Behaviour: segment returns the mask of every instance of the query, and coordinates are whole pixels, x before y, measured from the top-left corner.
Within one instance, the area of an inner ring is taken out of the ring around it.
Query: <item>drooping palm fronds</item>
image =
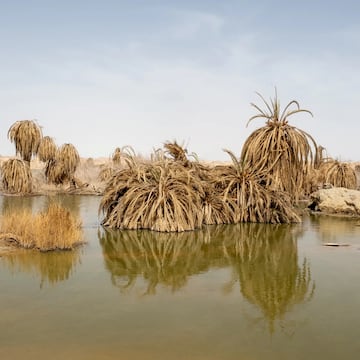
[[[185,165],[188,161],[187,156],[187,149],[180,145],[175,141],[171,142],[170,142],[169,141],[164,143],[165,153],[166,154],[170,156],[174,161],[183,162]]]
[[[229,217],[227,223],[250,222],[275,223],[283,223],[300,222],[301,220],[292,205],[289,196],[285,193],[279,190],[274,190],[267,185],[267,178],[269,170],[260,171],[255,169],[248,163],[237,159],[235,155],[229,150],[225,150],[230,156],[232,160],[232,164],[218,166],[214,168],[213,194],[220,193],[221,204],[220,215]]]
[[[114,151],[112,155],[112,161],[114,165],[120,165],[121,161],[122,152],[120,148],[118,146]]]
[[[33,120],[21,120],[23,121],[18,121],[13,124],[8,131],[8,136],[9,140],[15,144],[16,154],[19,154],[23,160],[30,164],[31,158],[32,156],[37,154],[41,139],[42,139],[42,131],[39,125]]]
[[[276,92],[274,99],[270,99],[270,104],[258,93],[265,105],[265,110],[255,104],[251,104],[259,113],[251,117],[248,123],[254,119],[259,118],[266,118],[266,125],[256,130],[248,137],[243,146],[241,157],[242,161],[248,162],[251,167],[258,171],[262,171],[265,169],[270,169],[270,176],[267,177],[267,184],[275,188],[289,193],[295,201],[299,198],[307,181],[308,174],[314,163],[314,152],[317,148],[315,140],[306,132],[288,124],[288,119],[291,115],[302,112],[308,113],[312,115],[311,111],[301,109],[298,102],[294,100],[288,103],[281,113],[280,104]]]
[[[355,170],[347,163],[336,160],[330,159],[330,160],[322,162],[319,167],[318,182],[321,184],[330,184],[335,187],[342,187],[350,189],[357,189],[357,178]]]
[[[23,160],[19,159],[9,159],[3,163],[1,167],[2,179],[2,184],[5,191],[9,193],[16,194],[24,194],[32,192],[32,174],[28,163]]]
[[[297,240],[297,228],[290,225],[279,225],[239,224],[233,227],[229,227],[229,233],[225,238],[223,249],[225,255],[233,266],[234,278],[230,285],[236,281],[240,281],[240,290],[243,296],[251,303],[259,307],[267,322],[270,333],[274,333],[276,321],[282,322],[287,312],[294,306],[311,300],[315,290],[315,284],[311,276],[310,267],[306,257],[298,265]]]
[[[70,144],[71,143],[66,143],[61,146],[58,150],[57,154],[56,155],[56,159],[63,164],[67,172],[70,176],[74,174],[78,165],[79,165],[80,161],[80,157],[78,152],[74,145]]]
[[[53,159],[50,159],[47,163],[45,169],[45,175],[48,180],[49,181],[55,184],[63,184],[69,181],[72,186],[75,186],[76,182],[74,176],[76,169],[80,162],[80,157],[78,152],[74,145],[70,144],[64,144],[59,148],[58,148]]]
[[[203,220],[202,201],[204,194],[202,184],[194,173],[190,170],[185,170],[183,166],[170,161],[152,164],[139,164],[128,162],[130,168],[119,171],[110,179],[104,192],[103,198],[100,204],[100,209],[105,215],[103,225],[111,228],[130,229],[147,229],[166,232],[178,232],[200,228]]]
[[[48,136],[44,136],[40,142],[40,143],[37,154],[40,161],[46,162],[55,158],[57,149],[57,147],[53,138]]]

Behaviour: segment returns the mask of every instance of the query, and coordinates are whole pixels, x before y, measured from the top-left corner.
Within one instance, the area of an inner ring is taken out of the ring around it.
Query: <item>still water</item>
[[[307,216],[301,225],[276,225],[244,224],[208,227],[203,230],[179,234],[162,234],[146,231],[105,231],[99,224],[98,208],[100,196],[60,196],[54,198],[81,216],[86,245],[73,252],[49,253],[18,251],[0,257],[0,360],[31,359],[225,359],[249,360],[268,359],[359,359],[360,341],[358,333],[360,325],[360,228],[357,220],[328,217]],[[46,197],[19,198],[15,197],[0,197],[0,212],[15,207],[27,207],[37,211],[45,207],[50,199]],[[347,243],[347,247],[328,247],[323,245],[328,242]]]

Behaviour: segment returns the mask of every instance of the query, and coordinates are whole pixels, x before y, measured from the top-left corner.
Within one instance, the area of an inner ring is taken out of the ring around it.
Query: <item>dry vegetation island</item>
[[[258,94],[263,105],[251,104],[257,112],[249,121],[261,118],[265,120],[265,124],[254,131],[245,142],[239,156],[228,150],[224,150],[229,156],[229,162],[215,165],[201,162],[175,141],[165,142],[163,148],[157,150],[147,159],[138,156],[131,147],[118,147],[109,159],[82,159],[75,146],[68,143],[58,146],[50,136],[43,136],[41,128],[34,120],[24,120],[15,122],[8,131],[8,138],[15,146],[15,157],[1,159],[1,192],[5,195],[29,195],[59,193],[84,194],[96,194],[102,197],[99,211],[103,216],[102,225],[109,229],[146,229],[161,232],[179,232],[195,230],[205,225],[218,224],[234,224],[242,222],[257,223],[300,223],[302,214],[299,203],[319,188],[330,186],[357,189],[357,176],[353,165],[324,156],[324,150],[310,134],[289,124],[289,117],[303,111],[312,117],[311,111],[302,109],[297,101],[292,100],[282,110],[276,92],[274,97],[268,101]],[[43,250],[70,249],[81,241],[81,223],[63,208],[53,204],[41,214],[15,213],[3,213],[0,223],[1,239],[18,246]],[[58,237],[47,232],[55,227]]]

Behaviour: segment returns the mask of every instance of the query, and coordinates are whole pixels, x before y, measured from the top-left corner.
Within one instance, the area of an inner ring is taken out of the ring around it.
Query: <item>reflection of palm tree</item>
[[[22,250],[17,250],[7,254],[2,258],[4,263],[13,271],[19,271],[29,273],[34,273],[40,277],[40,286],[41,288],[46,281],[50,284],[54,284],[58,282],[67,280],[72,274],[76,265],[80,262],[80,253],[76,250],[72,251],[52,252],[47,252],[45,253],[36,251]]]
[[[285,225],[279,225],[239,224],[231,228],[232,232],[226,239],[224,246],[224,252],[231,262],[240,283],[240,289],[244,297],[250,302],[259,306],[269,324],[269,329],[271,333],[275,330],[275,323],[277,319],[282,320],[286,312],[294,305],[312,299],[315,287],[311,277],[309,265],[305,258],[302,265],[298,266],[297,244],[293,228]]]
[[[113,284],[123,290],[130,288],[134,285],[137,277],[141,274],[147,282],[147,288],[144,294],[154,294],[158,284],[163,284],[170,287],[174,292],[186,284],[187,278],[191,275],[205,270],[209,268],[211,262],[206,255],[208,245],[206,240],[207,232],[201,231],[178,233],[160,233],[143,230],[139,231],[131,230],[127,231],[109,230],[105,230],[98,234],[103,251],[104,259],[106,268],[110,271]]]

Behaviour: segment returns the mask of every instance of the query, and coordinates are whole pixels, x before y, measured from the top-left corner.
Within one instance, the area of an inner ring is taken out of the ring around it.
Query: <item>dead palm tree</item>
[[[267,178],[271,168],[260,171],[255,169],[247,162],[237,159],[231,151],[225,150],[230,156],[233,164],[214,167],[213,194],[219,194],[222,201],[222,209],[219,210],[223,217],[225,215],[232,221],[226,221],[231,223],[246,222],[281,223],[301,222],[300,218],[294,209],[288,195],[280,190],[274,190],[267,185]]]
[[[117,171],[108,182],[99,209],[106,215],[102,225],[113,228],[128,229],[147,229],[168,232],[179,232],[187,230],[193,230],[202,226],[203,215],[202,208],[202,201],[204,194],[202,183],[194,170],[186,168],[178,162],[166,159],[150,163],[137,161],[136,156],[127,155],[124,159],[128,167]]]
[[[342,187],[350,189],[357,189],[357,178],[355,170],[348,163],[342,162],[338,160],[328,159],[327,161],[323,161],[319,167],[319,173],[318,182],[321,184],[330,184],[335,187]]]
[[[78,152],[74,145],[68,143],[64,144],[59,148],[57,150],[54,158],[48,161],[45,170],[45,175],[47,179],[51,182],[55,184],[63,184],[69,182],[72,187],[76,187],[76,180],[74,176],[77,168],[80,162],[80,157]]]
[[[26,194],[32,192],[32,174],[28,163],[23,160],[19,159],[9,159],[3,163],[1,167],[2,177],[2,184],[5,191],[9,193],[16,194]]]
[[[29,167],[32,156],[37,154],[41,139],[42,139],[42,131],[39,125],[33,120],[22,120],[14,123],[10,128],[8,132],[8,137],[11,142],[15,143],[16,153],[20,155],[23,160],[27,162]]]
[[[275,188],[289,193],[295,201],[299,198],[306,184],[309,171],[313,168],[314,156],[314,152],[317,148],[315,140],[306,132],[288,124],[288,119],[290,116],[301,112],[305,112],[312,115],[310,111],[302,109],[297,101],[293,100],[286,105],[282,112],[280,108],[280,102],[275,91],[275,99],[270,99],[270,103],[265,100],[261,94],[257,93],[264,103],[266,109],[262,109],[254,103],[250,103],[259,113],[250,118],[248,123],[257,118],[262,118],[266,119],[266,125],[256,130],[248,137],[243,146],[241,156],[241,160],[247,162],[252,167],[258,171],[262,171],[271,168],[269,177],[267,177],[267,184]]]
[[[41,139],[37,154],[40,161],[46,162],[55,158],[57,147],[53,138],[48,136],[46,136]]]

